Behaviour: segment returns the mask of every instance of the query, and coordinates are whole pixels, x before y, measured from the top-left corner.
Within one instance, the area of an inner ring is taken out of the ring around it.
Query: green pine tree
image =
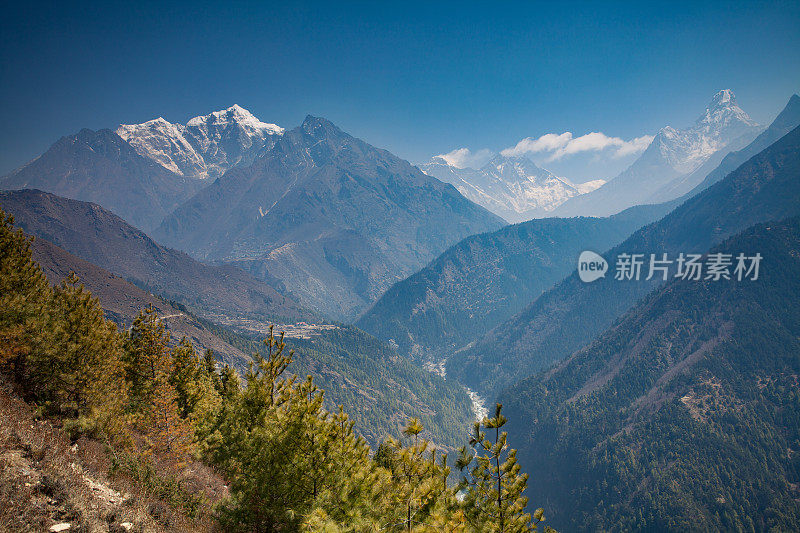
[[[457,466],[463,471],[472,465],[469,477],[463,477],[461,487],[465,492],[463,503],[466,517],[472,526],[480,531],[492,531],[500,533],[512,533],[530,531],[543,519],[543,510],[538,508],[532,516],[524,511],[529,499],[522,495],[527,486],[528,475],[521,472],[516,459],[516,450],[507,448],[507,433],[500,431],[507,421],[506,417],[501,414],[502,405],[498,403],[493,417],[474,424],[473,434],[470,439],[471,453],[466,447],[462,448]]]
[[[7,214],[0,209],[0,369],[7,368],[19,380],[24,379],[26,370],[26,358],[41,342],[40,336],[42,332],[51,291],[46,279],[37,265],[31,258],[31,246],[32,238],[27,237],[20,229],[15,229],[12,216]]]

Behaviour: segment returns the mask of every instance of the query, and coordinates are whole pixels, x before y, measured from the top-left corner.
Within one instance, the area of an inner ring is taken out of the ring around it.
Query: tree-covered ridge
[[[539,219],[504,227],[494,232],[470,236],[448,249],[417,273],[393,285],[357,322],[358,326],[381,339],[394,341],[401,352],[419,360],[440,358],[471,342],[493,327],[506,320],[570,272],[580,252],[587,249],[602,251],[620,242],[638,228],[671,210],[668,204],[656,206],[638,206],[609,218]]]
[[[534,501],[546,503],[556,526],[566,529],[604,529],[613,524],[612,530],[788,531],[800,528],[800,463],[796,451],[800,445],[800,314],[796,305],[800,295],[800,217],[758,225],[712,250],[725,253],[758,252],[765,258],[757,281],[672,281],[637,305],[596,341],[552,369],[508,389],[503,395],[514,417],[520,460],[524,468],[537,471],[537,482],[531,489]]]
[[[185,339],[176,345],[151,307],[140,313],[129,330],[121,331],[104,317],[100,305],[73,275],[53,289],[31,257],[30,241],[0,209],[0,379],[12,383],[29,402],[39,405],[42,413],[62,423],[71,433],[103,441],[113,456],[111,475],[124,475],[147,486],[198,529],[223,528],[228,531],[530,531],[542,520],[542,512],[525,514],[527,477],[522,474],[500,428],[506,421],[499,413],[475,427],[475,466],[460,485],[449,486],[447,460],[421,434],[424,428],[418,418],[407,421],[404,441],[386,440],[374,456],[342,409],[331,412],[324,409],[324,394],[309,375],[305,380],[286,372],[294,355],[280,338],[270,333],[264,343],[264,355],[257,352],[243,379],[228,365],[219,369],[210,351],[200,356]],[[229,496],[213,503],[182,481],[197,460],[216,467],[227,483]],[[466,446],[457,465],[465,471],[473,464]],[[480,443],[482,428],[496,429],[496,439]],[[170,530],[173,523],[161,521],[160,528]],[[16,523],[12,527],[27,529],[29,524]],[[496,470],[483,466],[495,460]]]

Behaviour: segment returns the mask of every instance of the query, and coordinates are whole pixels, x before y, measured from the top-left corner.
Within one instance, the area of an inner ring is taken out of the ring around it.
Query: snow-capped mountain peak
[[[659,131],[652,144],[653,151],[677,173],[682,174],[691,172],[700,166],[713,154],[744,134],[754,133],[759,125],[750,118],[748,114],[737,105],[734,93],[728,88],[715,94],[703,113],[699,116],[691,127],[680,131],[668,125]],[[654,156],[649,149],[641,157],[645,160]]]
[[[201,179],[218,177],[231,168],[251,163],[255,158],[273,145],[275,137],[284,134],[284,129],[277,125],[261,121],[243,107],[236,104],[228,108],[192,118],[184,125],[171,123],[160,117],[140,124],[120,125],[116,133],[131,144],[141,156],[147,157],[179,175]]]
[[[183,133],[183,126],[170,123],[161,117],[140,124],[124,125],[119,126],[116,133],[134,147],[139,154],[151,159],[174,173],[185,176],[200,176],[205,174],[206,166],[203,158],[186,139]]]
[[[549,172],[536,166],[530,159],[522,156],[504,156],[499,154],[492,157],[482,169],[488,172],[496,172],[498,175],[513,181],[536,179],[542,176],[549,174]]]
[[[706,174],[718,164],[728,152],[742,148],[751,141],[763,129],[738,106],[732,89],[718,91],[693,124],[683,130],[668,126],[660,129],[649,146],[631,166],[598,190],[566,203],[556,211],[559,216],[591,215],[603,216],[615,213],[636,204],[662,202],[676,198],[688,192],[703,180]]]
[[[731,127],[742,129],[743,128],[757,126],[757,123],[750,118],[748,114],[737,105],[735,96],[732,90],[726,89],[715,94],[704,112],[696,121],[695,125],[703,129],[708,133],[721,133],[725,130]]]
[[[539,167],[529,159],[523,156],[511,157],[496,155],[479,169],[454,167],[441,157],[435,157],[419,167],[426,173],[441,180],[452,184],[467,198],[511,222],[518,222],[544,215],[571,197],[580,194],[581,190],[566,179],[558,177],[546,170]]]
[[[735,105],[735,95],[731,89],[723,89],[714,95],[712,99],[710,107],[714,106]]]
[[[235,103],[234,105],[224,110],[216,111],[204,116],[198,116],[191,119],[186,124],[187,128],[207,126],[214,125],[222,127],[234,124],[239,126],[249,133],[261,135],[284,134],[284,128],[270,123],[263,122],[257,118],[249,111]]]

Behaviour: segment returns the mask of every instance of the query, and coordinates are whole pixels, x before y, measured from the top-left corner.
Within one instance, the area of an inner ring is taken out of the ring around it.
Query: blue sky
[[[596,131],[625,141],[653,133],[666,124],[682,127],[691,123],[718,89],[733,88],[740,106],[759,122],[769,122],[800,85],[800,2],[630,3],[458,3],[433,5],[402,1],[396,8],[381,2],[346,3],[284,3],[118,3],[37,5],[19,2],[7,7],[0,25],[0,173],[5,173],[41,153],[59,137],[86,127],[95,129],[162,116],[175,123],[238,103],[262,119],[291,129],[308,114],[324,116],[352,134],[415,162],[462,147],[500,151],[523,138],[570,131],[575,137]],[[552,162],[557,172],[579,180],[612,176],[631,159],[583,155]]]

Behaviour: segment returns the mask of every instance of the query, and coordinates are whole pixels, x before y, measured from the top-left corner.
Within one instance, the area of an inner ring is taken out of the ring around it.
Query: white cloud
[[[618,149],[615,154],[616,157],[623,157],[629,155],[641,153],[650,145],[654,138],[654,135],[646,135],[637,137],[629,141]]]
[[[523,155],[527,153],[552,152],[563,148],[571,141],[572,135],[569,131],[561,134],[549,133],[535,139],[529,137],[521,140],[514,147],[503,150],[500,154],[511,157]]]
[[[436,156],[444,159],[449,164],[458,168],[467,168],[465,167],[477,168],[486,163],[492,157],[492,152],[488,149],[481,149],[474,152],[467,148],[460,148],[447,153]]]
[[[536,138],[529,137],[521,140],[514,147],[510,147],[500,152],[506,156],[517,156],[529,153],[550,153],[549,161],[553,161],[569,155],[592,151],[596,152],[613,149],[612,157],[622,157],[637,154],[645,150],[652,140],[654,136],[646,135],[626,141],[618,137],[610,137],[600,132],[594,132],[574,138],[572,132],[565,132],[560,134],[549,133]]]

